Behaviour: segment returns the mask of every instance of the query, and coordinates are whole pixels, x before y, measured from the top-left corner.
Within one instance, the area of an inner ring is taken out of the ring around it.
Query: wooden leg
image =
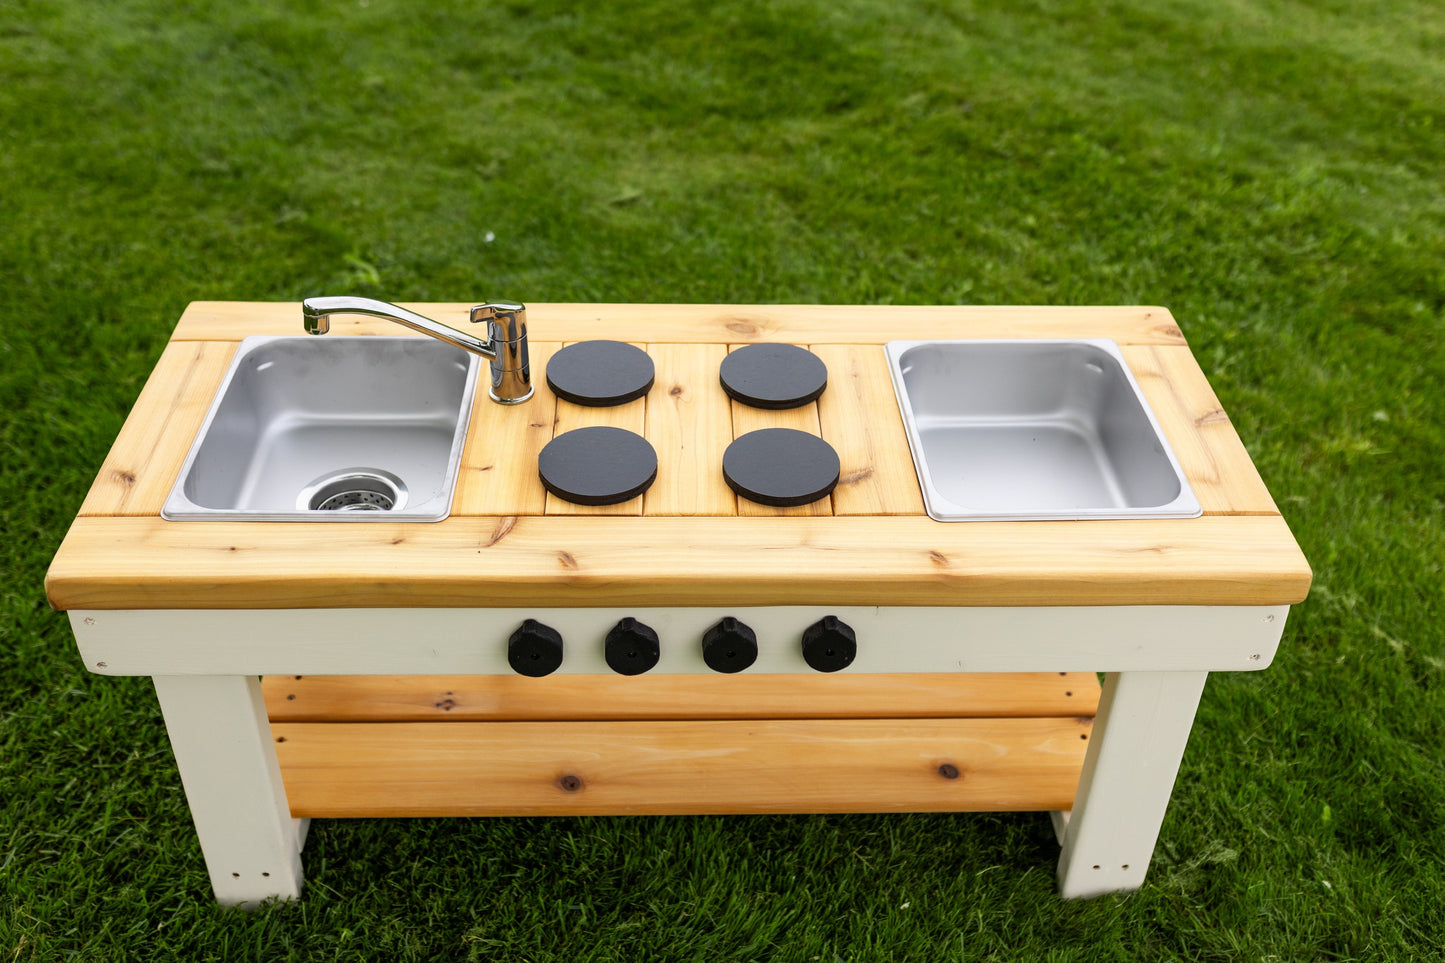
[[[299,896],[303,881],[297,823],[290,813],[257,676],[154,676],[153,680],[216,898],[220,905],[254,907],[269,898],[293,899]]]
[[[1068,899],[1138,889],[1143,883],[1208,673],[1204,672],[1125,672],[1107,674],[1072,811],[1064,827],[1058,875],[1060,894]]]

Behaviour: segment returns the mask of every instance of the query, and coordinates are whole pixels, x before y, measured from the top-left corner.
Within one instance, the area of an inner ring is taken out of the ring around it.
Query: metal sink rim
[[[243,338],[210,402],[207,413],[195,435],[160,513],[167,521],[310,521],[344,523],[373,522],[431,523],[449,518],[479,379],[480,360],[473,354],[455,348],[457,359],[467,364],[441,486],[434,497],[404,503],[392,511],[346,511],[303,509],[266,510],[245,508],[215,508],[198,504],[185,493],[186,484],[220,410],[246,358],[266,346],[283,342],[320,346],[337,342],[365,340],[369,345],[406,344],[432,344],[432,339],[404,336],[336,335],[324,339],[309,335],[259,335]],[[385,464],[361,468],[386,475],[391,472]]]
[[[949,339],[893,340],[884,345],[887,363],[927,513],[934,520],[945,522],[974,521],[1025,521],[1133,519],[1177,519],[1200,517],[1203,511],[1163,429],[1116,342],[1107,338],[991,338],[987,339]],[[1024,507],[1006,509],[969,507],[946,497],[935,482],[903,370],[904,359],[910,350],[920,347],[949,345],[986,346],[1026,345],[1046,347],[1089,346],[1105,353],[1112,359],[1142,413],[1178,486],[1178,495],[1156,506],[1127,506],[1034,510]]]

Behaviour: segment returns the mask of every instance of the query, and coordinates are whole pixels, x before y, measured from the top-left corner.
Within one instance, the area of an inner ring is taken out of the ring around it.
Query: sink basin
[[[448,516],[478,377],[476,356],[429,337],[247,337],[241,344],[162,510],[164,519],[185,520],[438,521]]]
[[[1156,518],[1196,517],[1203,512],[1116,343],[1107,339],[1071,340],[892,341],[885,350],[928,513],[939,521]]]

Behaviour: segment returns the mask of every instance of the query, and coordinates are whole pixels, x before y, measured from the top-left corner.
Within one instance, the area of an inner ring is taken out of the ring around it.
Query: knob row
[[[660,640],[654,629],[634,618],[626,616],[610,629],[604,640],[604,657],[611,670],[623,675],[639,675],[655,667],[660,657]],[[525,676],[542,677],[555,671],[563,664],[564,640],[558,630],[534,619],[526,619],[508,640],[508,661],[513,670]],[[704,662],[713,670],[722,673],[737,673],[751,666],[759,656],[756,633],[738,618],[727,616],[712,626],[703,635],[701,645]],[[857,649],[856,636],[852,628],[835,616],[829,615],[808,626],[801,635],[802,655],[807,664],[819,672],[835,672],[847,667],[855,658]]]

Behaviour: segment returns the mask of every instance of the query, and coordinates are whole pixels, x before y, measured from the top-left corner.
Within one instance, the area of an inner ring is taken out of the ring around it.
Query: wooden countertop
[[[887,605],[1290,604],[1304,599],[1312,576],[1306,562],[1168,310],[1155,307],[1089,308],[529,304],[535,396],[526,404],[504,408],[478,393],[451,518],[439,523],[168,522],[158,514],[241,337],[301,333],[299,304],[198,302],[188,306],[47,573],[47,593],[56,608],[290,608],[294,607],[867,604]],[[938,523],[926,517],[881,345],[890,339],[1109,337],[1118,342],[1205,511],[1201,518],[1178,520]],[[583,508],[549,496],[536,476],[536,454],[555,433],[599,423],[643,433],[659,453],[658,479],[644,495],[618,506]],[[721,451],[738,434],[767,426],[798,427],[829,440],[843,464],[833,496],[800,509],[772,509],[734,496],[720,477]],[[624,338],[646,349],[657,365],[656,383],[646,398],[614,408],[583,408],[558,399],[545,387],[545,360],[566,343],[598,337]],[[731,402],[718,384],[718,367],[729,348],[760,341],[784,341],[809,347],[829,366],[829,386],[817,403],[789,411],[763,411]],[[389,321],[337,316],[330,335],[404,335]],[[468,304],[413,304],[421,313],[465,328]]]

